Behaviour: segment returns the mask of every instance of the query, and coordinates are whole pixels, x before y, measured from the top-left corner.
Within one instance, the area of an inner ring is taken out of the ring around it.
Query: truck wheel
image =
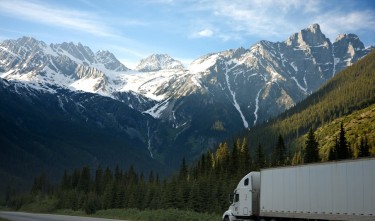
[[[229,217],[227,216],[225,216],[223,220],[224,221],[230,221]]]

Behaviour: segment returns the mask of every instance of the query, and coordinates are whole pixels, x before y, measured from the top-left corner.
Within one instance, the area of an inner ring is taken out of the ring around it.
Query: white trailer
[[[242,178],[234,192],[232,199],[232,203],[228,210],[223,214],[223,220],[227,221],[242,220],[289,220],[293,219],[320,220],[370,220],[375,221],[375,158],[364,158],[366,159],[349,160],[334,162],[319,163],[296,166],[263,169],[259,172],[252,172]]]

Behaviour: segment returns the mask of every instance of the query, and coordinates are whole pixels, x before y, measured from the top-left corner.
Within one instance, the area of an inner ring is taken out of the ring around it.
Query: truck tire
[[[230,221],[229,217],[227,216],[225,216],[223,220],[224,221]]]

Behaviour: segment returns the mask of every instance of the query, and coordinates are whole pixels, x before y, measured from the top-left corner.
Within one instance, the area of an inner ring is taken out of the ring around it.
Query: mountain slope
[[[105,97],[88,93],[78,93],[56,87],[54,93],[50,93],[51,88],[41,90],[40,85],[33,85],[15,81],[9,82],[0,78],[0,124],[0,178],[3,182],[0,189],[5,190],[5,185],[9,184],[16,187],[29,184],[35,176],[43,172],[47,173],[53,178],[59,177],[65,169],[71,170],[84,165],[88,165],[93,169],[99,165],[113,167],[117,164],[123,168],[127,168],[133,164],[137,170],[147,172],[153,170],[161,175],[170,174],[169,169],[150,157],[148,146],[152,139],[148,130],[159,125],[153,118],[144,116],[121,102]]]
[[[352,113],[336,119],[329,123],[317,128],[316,133],[316,137],[319,141],[320,149],[320,154],[326,161],[329,154],[330,149],[334,146],[336,137],[339,137],[340,126],[343,122],[346,138],[352,148],[352,152],[355,157],[358,156],[358,150],[360,145],[361,139],[364,140],[366,139],[369,147],[372,147],[373,154],[375,154],[375,104],[369,105],[369,107],[355,111]],[[296,140],[295,143],[299,143],[304,142],[301,140]]]
[[[320,89],[292,108],[273,120],[265,124],[254,128],[250,133],[250,139],[251,145],[256,145],[260,143],[271,149],[276,141],[276,137],[280,134],[284,136],[285,141],[289,144],[291,148],[299,148],[300,142],[293,143],[293,141],[306,133],[310,127],[317,128],[323,125],[329,124],[337,118],[350,114],[354,111],[363,109],[375,103],[375,52],[372,53],[363,58],[353,65],[342,71],[326,83]],[[275,137],[274,141],[270,140],[270,137]]]

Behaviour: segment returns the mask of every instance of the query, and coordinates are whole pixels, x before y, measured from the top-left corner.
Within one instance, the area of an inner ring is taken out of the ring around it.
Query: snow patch
[[[294,77],[290,78],[293,79],[296,83],[299,88],[303,91],[304,91],[305,95],[307,93],[307,89],[303,87],[301,87],[303,86],[299,84],[298,80]],[[305,84],[306,86],[306,82],[305,80]]]
[[[55,52],[51,47],[47,45],[48,46],[43,47],[43,50],[44,54],[54,56],[52,57],[57,57],[59,56],[58,53]]]
[[[298,70],[298,68],[295,64],[295,62],[291,62],[290,65],[292,66],[296,73]]]
[[[198,59],[194,61],[189,65],[188,70],[194,73],[204,72],[205,71],[209,68],[215,64],[219,56],[218,54],[213,54],[215,55],[212,55]]]
[[[58,96],[58,100],[60,108],[65,112],[67,112],[65,108],[64,109],[64,105],[62,101],[60,96]]]
[[[254,116],[255,117],[253,125],[255,126],[258,118],[258,114],[257,113],[259,109],[259,97],[262,90],[263,89],[260,89],[257,94],[255,101],[255,105]]]
[[[142,113],[146,113],[157,119],[158,117],[159,119],[161,115],[164,110],[168,107],[169,101],[170,100],[166,100],[157,104],[153,107],[148,110],[147,110]]]
[[[147,142],[148,146],[148,149],[150,153],[151,158],[154,158],[151,148],[151,145],[150,132],[149,122],[147,120],[147,130],[148,144]]]
[[[236,100],[235,93],[235,92],[231,90],[231,86],[230,85],[228,71],[227,66],[225,72],[226,81],[228,86],[228,90],[229,90],[232,96],[233,104],[235,108],[236,108],[240,115],[243,122],[245,128],[248,128],[248,123],[245,118],[241,110],[239,105]]]
[[[336,65],[341,61],[340,58],[338,58],[334,57],[334,54],[333,56],[334,62],[333,68],[333,72],[332,77],[336,74]]]

